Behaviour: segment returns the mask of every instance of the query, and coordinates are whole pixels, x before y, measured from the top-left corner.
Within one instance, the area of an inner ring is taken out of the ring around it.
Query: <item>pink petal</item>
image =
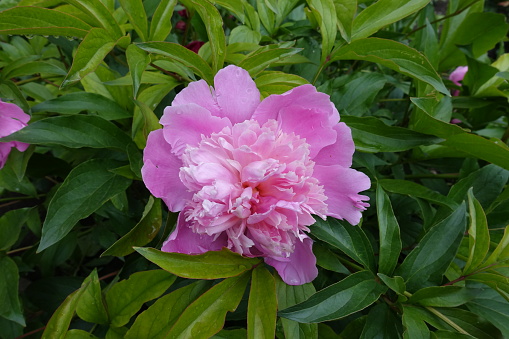
[[[4,137],[16,132],[28,125],[22,121],[17,119],[11,116],[18,114],[13,114],[12,115],[13,111],[5,112],[0,111],[0,137]],[[0,102],[0,105],[5,104]],[[22,113],[26,115],[23,111]]]
[[[345,123],[340,123],[333,127],[337,134],[336,142],[333,144],[325,147],[321,149],[317,156],[312,159],[317,165],[329,166],[330,165],[340,165],[344,167],[350,167],[352,164],[352,158],[355,150],[355,146],[352,137],[351,130]]]
[[[151,193],[155,196],[164,200],[170,211],[175,212],[182,210],[188,200],[192,199],[192,193],[190,193],[181,181],[179,177],[180,168],[182,164],[181,160],[175,155],[172,152],[171,146],[165,140],[163,134],[163,130],[159,129],[154,131],[149,134],[146,147],[144,151],[144,165],[142,168],[142,176],[145,184]]]
[[[281,109],[278,119],[282,131],[288,133],[294,133],[302,138],[305,138],[307,143],[310,145],[310,158],[314,158],[324,146],[333,144],[336,140],[337,136],[332,126],[327,126],[327,116],[320,111],[313,109],[306,109],[299,106],[290,106]]]
[[[200,254],[209,251],[218,251],[227,246],[227,237],[225,233],[223,233],[217,238],[204,234],[200,234],[194,233],[190,226],[189,226],[185,220],[185,211],[183,211],[179,214],[176,229],[171,233],[169,237],[164,243],[161,250],[167,252],[172,252],[188,254]]]
[[[160,122],[164,127],[163,129],[164,137],[171,146],[173,153],[180,157],[188,145],[197,146],[200,141],[202,135],[209,137],[212,133],[221,131],[224,127],[231,126],[229,119],[212,116],[211,112],[204,108],[192,103],[186,105],[172,106],[166,107]]]
[[[12,147],[11,142],[0,142],[0,168],[1,170],[4,166],[7,160],[7,158],[10,153]]]
[[[29,146],[29,144],[21,142],[15,141],[13,141],[12,144],[12,146],[17,148],[19,150],[17,151],[24,152]]]
[[[361,212],[370,205],[362,201],[370,199],[367,196],[359,195],[359,192],[369,189],[371,184],[369,177],[363,173],[350,168],[345,168],[339,165],[329,166],[316,165],[314,169],[313,177],[319,180],[324,187],[325,194],[327,198],[326,202],[328,206],[328,210],[327,215],[340,219],[344,219],[353,225],[358,224],[361,218]]]
[[[21,121],[24,125],[25,127],[31,117],[28,114],[24,113],[23,110],[16,105],[11,103],[7,103],[3,102],[0,99],[0,112],[1,116],[2,116],[14,119]]]
[[[328,126],[333,126],[339,122],[339,114],[337,110],[330,100],[329,96],[321,92],[317,92],[315,87],[311,85],[302,85],[280,95],[271,95],[263,100],[259,105],[251,118],[257,120],[261,125],[270,119],[278,120],[279,113],[281,109],[290,106],[299,106],[304,109],[312,109],[318,111],[327,116]]]
[[[323,93],[317,92],[315,87],[311,85],[304,85],[295,88],[281,95],[272,95],[266,98],[258,107],[253,115],[253,119],[263,123],[270,119],[276,119],[280,124],[281,130],[287,133],[294,133],[302,138],[305,138],[307,143],[310,144],[310,157],[314,158],[323,147],[333,144],[336,140],[336,132],[333,128],[339,121],[339,113],[331,102],[329,96]]]
[[[185,105],[193,103],[206,109],[214,116],[220,116],[220,109],[215,98],[214,89],[210,86],[203,80],[198,81],[192,82],[184,89],[178,93],[172,103],[172,107],[173,106]]]
[[[301,285],[310,282],[315,279],[318,274],[318,271],[316,267],[316,258],[312,251],[312,244],[313,242],[310,238],[306,237],[301,241],[300,239],[296,239],[294,252],[287,258],[282,258],[266,257],[265,261],[268,265],[272,266],[277,270],[283,281],[289,285]]]
[[[221,117],[228,117],[232,123],[239,123],[251,119],[253,113],[260,102],[260,93],[251,77],[247,71],[234,65],[230,65],[220,70],[216,75],[214,79],[214,84],[217,103],[221,108]]]
[[[455,85],[460,86],[461,86],[461,81],[464,79],[465,75],[468,71],[468,66],[459,66],[450,74],[449,78]]]

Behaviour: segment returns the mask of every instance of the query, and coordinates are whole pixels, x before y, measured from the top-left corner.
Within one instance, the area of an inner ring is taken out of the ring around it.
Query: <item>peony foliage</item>
[[[505,2],[404,0],[353,1],[193,0],[12,0],[0,2],[0,339],[22,338],[496,338],[509,337],[509,85],[508,11]]]

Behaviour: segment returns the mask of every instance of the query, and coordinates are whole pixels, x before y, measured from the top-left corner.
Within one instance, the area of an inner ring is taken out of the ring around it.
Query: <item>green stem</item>
[[[365,269],[362,267],[356,264],[355,264],[348,260],[339,256],[338,257],[341,263],[345,265],[345,266],[349,266],[351,268],[356,270],[357,271],[361,271]]]
[[[406,175],[405,178],[410,179],[455,179],[459,177],[459,173],[447,173],[443,174],[420,174]]]
[[[23,196],[19,197],[15,197],[5,198],[0,199],[0,203],[5,202],[15,201],[20,200],[26,200],[35,199],[35,197],[29,196]],[[41,194],[36,197],[39,198],[43,196],[45,196],[45,194]]]
[[[468,4],[464,7],[454,12],[439,19],[434,20],[430,23],[431,25],[448,19],[455,16],[460,14],[476,3],[480,1],[481,0],[475,0]],[[405,38],[422,29],[426,27],[426,25],[423,25],[419,27],[406,34]]]
[[[24,251],[30,249],[36,245],[30,245],[32,246],[28,246],[20,248],[13,250],[7,252],[6,254],[9,255]]]
[[[446,316],[434,308],[433,307],[425,306],[426,309],[433,314],[445,322],[452,327],[457,331],[460,333],[471,336],[470,335],[470,334],[464,330],[458,325]],[[412,294],[404,290],[403,294],[408,298],[412,297]]]
[[[470,334],[464,330],[458,325],[446,316],[441,313],[437,310],[432,307],[426,306],[425,308],[430,312],[432,313],[445,322],[452,327],[457,331],[460,333],[471,336],[470,335]]]

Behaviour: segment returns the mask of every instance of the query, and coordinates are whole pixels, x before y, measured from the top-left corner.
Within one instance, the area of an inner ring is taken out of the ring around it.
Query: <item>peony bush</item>
[[[0,338],[130,338],[509,338],[509,154],[507,8],[503,2],[404,0],[351,1],[157,0],[8,0],[0,3]]]

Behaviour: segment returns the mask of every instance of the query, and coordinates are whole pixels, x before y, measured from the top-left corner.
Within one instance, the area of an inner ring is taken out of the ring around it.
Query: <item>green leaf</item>
[[[320,27],[320,31],[322,38],[322,44],[321,63],[325,62],[334,45],[336,39],[337,29],[337,22],[336,9],[333,0],[307,0],[308,5],[312,10],[318,22]]]
[[[482,318],[487,319],[501,331],[504,338],[509,337],[509,302],[501,298],[494,290],[490,289],[479,288],[477,292],[472,292],[477,297],[466,304],[469,310]]]
[[[324,246],[320,245],[320,243],[315,242],[313,245],[313,253],[315,254],[317,261],[317,265],[322,267],[328,270],[348,275],[350,272],[341,262],[338,256],[330,250]]]
[[[205,25],[212,53],[212,69],[216,74],[223,66],[226,53],[226,40],[223,28],[223,21],[221,15],[216,7],[206,0],[190,0],[193,4],[195,10],[197,11]]]
[[[280,310],[285,309],[296,304],[304,301],[314,294],[316,291],[312,283],[308,283],[301,285],[289,285],[283,282],[281,278],[277,275],[276,280],[276,284],[278,304],[278,309]],[[309,324],[299,323],[290,319],[280,318],[284,333],[286,338],[299,339],[318,339],[318,328],[317,324]]]
[[[380,243],[379,260],[379,265],[378,272],[389,275],[391,275],[398,262],[399,255],[402,248],[399,225],[395,216],[389,197],[379,185],[376,192],[376,202],[378,222]]]
[[[135,102],[136,106],[134,112],[132,127],[132,136],[137,146],[141,149],[145,148],[148,136],[151,131],[161,128],[158,117],[154,114],[153,110],[160,102],[172,89],[178,85],[178,81],[174,81],[163,84],[148,87],[141,92]]]
[[[92,27],[78,18],[74,16],[55,10],[38,7],[15,7],[1,12],[0,13],[0,33],[5,34],[34,34],[78,37],[84,38]]]
[[[485,262],[483,265],[484,266],[492,265],[498,261],[504,261],[508,259],[509,259],[509,225],[504,229],[504,234],[502,238],[495,249]]]
[[[253,78],[272,64],[285,58],[293,55],[299,52],[302,49],[294,48],[273,48],[262,52],[251,55],[242,60],[238,65],[239,67],[243,68],[247,71]]]
[[[28,219],[30,211],[33,209],[31,208],[22,208],[5,212],[0,218],[0,251],[9,250],[17,241],[22,227]]]
[[[132,80],[133,90],[133,96],[136,100],[137,95],[141,82],[142,77],[145,70],[147,66],[150,62],[150,58],[145,52],[135,45],[131,43],[128,47],[126,51],[126,55]]]
[[[249,43],[258,44],[261,39],[261,34],[253,30],[246,26],[238,26],[231,30],[228,40],[229,45],[236,43]]]
[[[0,253],[0,271],[3,274],[0,274],[0,303],[2,306],[0,309],[0,316],[17,323],[22,326],[26,326],[18,295],[18,290],[19,274],[17,265],[12,259]]]
[[[504,298],[509,301],[509,278],[500,274],[496,273],[476,273],[478,274],[471,275],[466,277],[466,280],[480,282],[490,287],[498,292]]]
[[[440,311],[443,315],[463,329],[475,338],[486,339],[501,338],[502,336],[500,332],[488,319],[490,318],[484,319],[471,312],[457,308],[441,308]],[[432,318],[429,318],[425,321],[429,322],[432,326],[442,330],[452,330],[452,327],[444,322],[432,321]]]
[[[135,248],[137,252],[160,267],[174,274],[185,278],[198,279],[214,279],[232,277],[240,274],[251,269],[255,265],[260,264],[260,259],[256,258],[246,258],[225,248],[220,251],[211,251],[198,255],[191,255],[179,253],[172,253],[164,252],[151,248]]]
[[[41,338],[44,339],[64,339],[67,331],[72,319],[78,303],[81,297],[85,291],[86,285],[80,288],[69,295],[53,314],[46,326]]]
[[[374,62],[416,79],[426,82],[445,95],[450,95],[448,90],[443,83],[440,77],[425,56],[416,50],[398,42],[377,38],[365,38],[354,41],[350,44],[334,50],[331,55],[330,61],[347,60],[360,60]]]
[[[146,206],[141,219],[136,226],[125,235],[108,248],[108,249],[100,255],[103,256],[109,255],[116,256],[125,256],[133,252],[134,252],[133,246],[143,246],[150,242],[158,233],[162,223],[162,216],[161,203],[160,199],[155,199],[151,196]]]
[[[491,164],[473,172],[453,185],[449,192],[448,197],[459,203],[467,198],[467,193],[470,188],[473,187],[473,193],[484,208],[488,208],[492,203],[500,194],[509,177],[509,171],[503,169],[498,166]]]
[[[67,331],[67,333],[65,335],[65,339],[97,339],[99,338],[90,333],[83,330],[74,329]]]
[[[210,84],[213,84],[213,72],[209,65],[197,54],[178,44],[166,42],[150,42],[146,43],[141,43],[137,44],[138,47],[150,53],[162,55],[180,63],[185,66],[193,70],[194,73],[198,75]]]
[[[124,339],[125,335],[128,330],[128,328],[124,327],[110,327],[108,330],[108,331],[105,336],[105,339]]]
[[[177,2],[176,0],[161,0],[157,8],[152,17],[150,25],[150,32],[149,41],[165,41],[167,37],[170,33],[172,27],[171,22],[171,18],[173,14],[173,10]]]
[[[387,77],[379,73],[374,72],[364,73],[360,72],[351,76],[338,78],[346,80],[337,85],[340,87],[331,94],[331,99],[335,104],[340,114],[344,112],[348,115],[346,118],[351,115],[356,116],[363,116],[369,112],[377,95],[387,82]],[[376,123],[372,122],[378,126],[387,128],[388,126],[380,122]],[[390,133],[386,133],[386,137],[390,138]],[[336,79],[334,83],[334,88],[336,88]],[[359,122],[362,127],[362,120]],[[343,119],[346,116],[342,115]],[[398,142],[403,142],[403,139]],[[403,131],[401,128],[399,131]],[[372,130],[371,132],[377,132]],[[364,121],[369,122],[369,120]]]
[[[431,284],[440,284],[443,275],[453,259],[457,251],[466,226],[466,213],[465,204],[462,204],[445,219],[431,228],[421,240],[418,247],[414,248],[394,273],[405,278],[408,290],[413,291]]]
[[[160,296],[172,285],[177,277],[163,270],[151,270],[134,273],[127,279],[119,282],[114,285],[106,292],[105,297],[107,304],[110,317],[110,322],[112,327],[119,327],[127,324],[132,316],[138,312],[144,303]]]
[[[32,111],[34,113],[43,111],[48,112],[66,114],[77,114],[83,111],[97,112],[99,116],[107,120],[114,120],[128,118],[132,117],[132,114],[120,106],[115,102],[99,94],[83,92],[76,92],[74,93],[68,93],[56,98],[42,102],[32,107]]]
[[[441,45],[440,54],[440,69],[448,69],[460,65],[464,65],[466,62],[464,55],[457,46],[461,46],[472,45],[472,53],[474,58],[478,58],[489,50],[495,47],[495,45],[505,37],[509,26],[506,22],[506,17],[502,14],[485,12],[483,13],[470,13],[461,23],[458,27],[454,27],[454,30],[449,32],[448,43]]]
[[[237,307],[240,302],[243,295],[250,276],[249,271],[237,277],[232,277],[224,280],[207,291],[188,307],[182,314],[166,336],[169,338],[208,338],[220,331],[224,324],[226,314],[228,311],[233,312]]]
[[[442,307],[456,307],[464,304],[473,298],[466,287],[454,286],[433,286],[418,290],[408,299],[408,303],[415,303],[423,306]]]
[[[119,0],[120,4],[129,18],[129,21],[132,25],[134,29],[142,41],[147,41],[148,35],[148,25],[147,16],[143,4],[142,0]]]
[[[300,322],[309,323],[313,323],[337,319],[341,318],[361,310],[375,302],[381,294],[386,291],[386,287],[380,284],[375,280],[375,276],[370,271],[360,271],[316,293],[304,302],[291,307],[279,312],[279,316]]]
[[[355,18],[353,22],[352,33],[352,40],[356,40],[368,37],[375,33],[384,27],[390,24],[400,20],[416,12],[426,6],[431,0],[379,0],[360,12]]]
[[[402,332],[400,320],[396,317],[391,309],[384,302],[373,307],[368,314],[366,322],[361,334],[360,339],[385,338],[389,339],[392,338],[401,338],[400,333]]]
[[[125,133],[112,123],[96,116],[77,115],[73,116],[60,116],[43,119],[30,124],[21,130],[6,137],[1,139],[1,141],[9,141],[16,140],[32,144],[49,145],[60,145],[72,148],[80,148],[84,147],[99,148],[107,148],[125,151],[126,148],[132,141]]]
[[[463,274],[466,275],[475,271],[484,260],[489,251],[490,237],[486,216],[482,207],[478,200],[473,196],[473,187],[468,192],[468,200],[469,208],[470,224],[468,232],[469,236],[469,252],[468,259],[463,270]]]
[[[503,141],[495,138],[488,140],[481,136],[469,133],[465,133],[461,134],[453,135],[443,142],[441,144],[466,153],[478,158],[492,163],[509,170],[509,149]]]
[[[94,21],[94,26],[104,28],[113,38],[118,39],[124,35],[124,33],[110,11],[108,9],[100,0],[66,0],[66,2],[74,6],[90,17],[90,19]]]
[[[321,240],[341,250],[347,255],[357,262],[362,264],[365,268],[375,272],[375,263],[373,250],[370,242],[360,226],[352,226],[336,219],[330,217],[325,221],[315,217],[316,223],[311,228],[312,234]]]
[[[91,323],[104,324],[108,324],[108,315],[102,298],[101,289],[96,269],[94,269],[90,275],[85,279],[82,285],[84,291],[78,302],[76,309],[76,312],[79,317],[84,320]]]
[[[405,326],[404,339],[429,339],[431,334],[426,324],[422,318],[418,308],[411,306],[407,306],[403,305],[403,314],[402,318],[404,328]]]
[[[93,159],[79,165],[72,170],[62,184],[58,189],[50,202],[46,218],[43,225],[41,241],[38,248],[38,253],[62,239],[74,226],[79,220],[87,217],[98,209],[107,201],[119,193],[124,191],[131,184],[131,180],[121,176],[116,175],[108,170],[116,167],[117,163],[109,160],[99,159]]]
[[[3,188],[12,192],[21,193],[33,197],[37,196],[37,192],[34,186],[30,180],[26,176],[19,180],[14,168],[11,161],[8,161],[6,165],[2,169],[0,172],[0,188]]]
[[[67,74],[66,70],[56,65],[49,62],[43,61],[32,61],[34,62],[23,63],[18,67],[10,70],[8,73],[5,67],[3,71],[3,76],[6,78],[16,78],[28,75],[32,75],[36,73],[42,73],[50,75],[65,75]]]
[[[400,127],[389,126],[383,123],[380,119],[373,117],[364,117],[342,116],[342,121],[346,123],[352,130],[352,135],[357,149],[361,151],[374,153],[381,152],[397,152],[407,150],[422,145],[430,145],[442,140],[404,128]]]
[[[273,34],[275,30],[275,25],[276,25],[274,12],[272,11],[264,0],[256,0],[256,11],[262,24],[265,28],[269,35]]]
[[[307,80],[299,76],[282,72],[274,71],[267,71],[260,74],[255,80],[256,85],[262,94],[265,93],[268,95],[273,94],[281,94],[291,89],[304,84],[310,84]]]
[[[74,57],[73,63],[66,78],[63,81],[61,86],[63,87],[80,80],[88,74],[95,71],[95,70],[102,62],[108,53],[114,48],[117,43],[116,39],[112,38],[107,30],[102,28],[92,28],[88,34],[85,37],[79,46]]]
[[[431,189],[413,182],[407,180],[389,179],[382,179],[377,181],[377,183],[389,192],[401,194],[424,199],[436,204],[447,207],[451,209],[456,207],[458,204],[454,201]]]
[[[224,329],[219,332],[210,338],[211,339],[247,339],[247,330],[244,328],[237,328],[239,329],[230,330],[226,330]]]
[[[276,288],[274,278],[270,273],[263,265],[258,265],[253,271],[248,306],[247,320],[248,336],[251,338],[264,338],[271,339],[275,336],[277,312],[277,307]]]
[[[185,309],[199,297],[204,292],[211,286],[211,282],[204,280],[200,280],[178,289],[160,298],[145,311],[138,316],[134,323],[126,334],[124,339],[137,339],[141,338],[162,339],[166,337],[165,335],[171,328]]]
[[[406,285],[403,278],[399,276],[392,277],[392,278],[384,274],[378,272],[378,276],[384,283],[387,286],[392,290],[400,295],[404,295],[404,293],[406,290]]]
[[[413,129],[422,133],[433,135],[446,139],[441,145],[447,146],[459,151],[473,156],[480,159],[490,162],[506,169],[509,169],[509,150],[503,142],[497,139],[487,140],[481,136],[469,133],[456,125],[444,122],[434,118],[430,112],[430,106],[425,104],[426,102],[434,99],[411,98],[411,100],[419,109],[415,111]]]
[[[350,44],[352,29],[353,21],[357,11],[357,0],[334,0],[334,2],[339,30],[343,38]]]

